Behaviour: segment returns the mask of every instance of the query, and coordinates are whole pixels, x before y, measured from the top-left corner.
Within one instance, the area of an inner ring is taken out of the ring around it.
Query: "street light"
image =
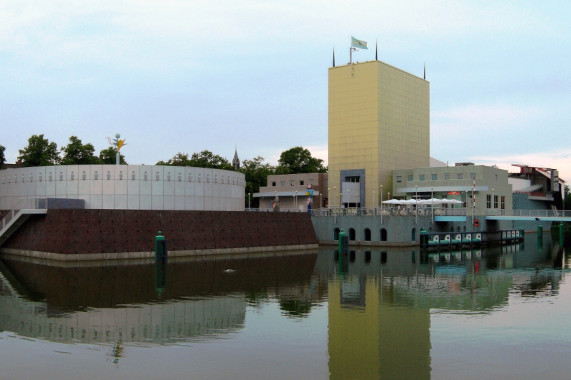
[[[295,192],[294,205],[296,212],[297,210],[297,190]]]
[[[418,185],[415,185],[415,212],[416,210],[415,217],[415,224],[417,224],[418,218]]]
[[[383,186],[381,183],[380,188],[380,199],[381,205],[380,203],[381,209],[381,225],[383,222]]]
[[[434,196],[433,194],[434,190],[435,189],[431,188],[431,223],[434,223],[434,204],[433,202]]]

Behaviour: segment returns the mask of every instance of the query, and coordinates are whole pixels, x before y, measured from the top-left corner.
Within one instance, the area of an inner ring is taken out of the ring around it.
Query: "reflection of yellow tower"
[[[350,276],[338,282],[331,282],[329,286],[329,368],[332,379],[376,379],[380,378],[395,379],[403,378],[430,379],[430,314],[429,309],[397,306],[392,304],[391,291],[379,289],[378,279],[358,276]]]
[[[379,203],[372,200],[374,192],[379,195],[379,186],[384,185],[385,195],[392,190],[392,170],[429,166],[430,147],[429,94],[429,82],[379,61],[368,62],[329,68],[329,108],[328,149],[329,183],[332,188],[342,189],[340,202],[358,203],[363,207],[368,207]],[[330,203],[335,204],[337,198],[330,196]],[[345,194],[352,194],[348,199]]]

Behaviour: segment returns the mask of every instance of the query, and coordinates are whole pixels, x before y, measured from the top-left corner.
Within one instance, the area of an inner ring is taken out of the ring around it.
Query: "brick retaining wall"
[[[318,241],[309,215],[305,213],[279,213],[204,211],[107,210],[60,209],[50,209],[46,215],[34,215],[11,237],[3,244],[2,249],[65,254],[117,253],[154,251],[154,238],[160,229],[168,241],[168,251],[206,250],[284,246],[318,245]]]

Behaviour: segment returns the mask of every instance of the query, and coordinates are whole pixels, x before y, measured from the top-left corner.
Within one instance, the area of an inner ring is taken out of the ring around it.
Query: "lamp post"
[[[383,185],[380,185],[380,195],[381,217],[381,225],[383,222]]]
[[[434,204],[433,202],[434,196],[433,194],[434,190],[435,189],[431,188],[431,223],[434,223]]]
[[[294,203],[294,207],[297,212],[297,189],[295,192]]]
[[[417,224],[418,218],[418,185],[415,185],[415,224]]]

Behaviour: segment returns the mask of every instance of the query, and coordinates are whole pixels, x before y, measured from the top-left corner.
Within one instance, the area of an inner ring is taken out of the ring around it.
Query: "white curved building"
[[[33,201],[37,199],[78,199],[84,201],[86,209],[170,210],[197,210],[244,211],[245,181],[245,174],[235,171],[192,167],[141,165],[67,165],[18,168],[0,170],[0,210],[30,208]]]

